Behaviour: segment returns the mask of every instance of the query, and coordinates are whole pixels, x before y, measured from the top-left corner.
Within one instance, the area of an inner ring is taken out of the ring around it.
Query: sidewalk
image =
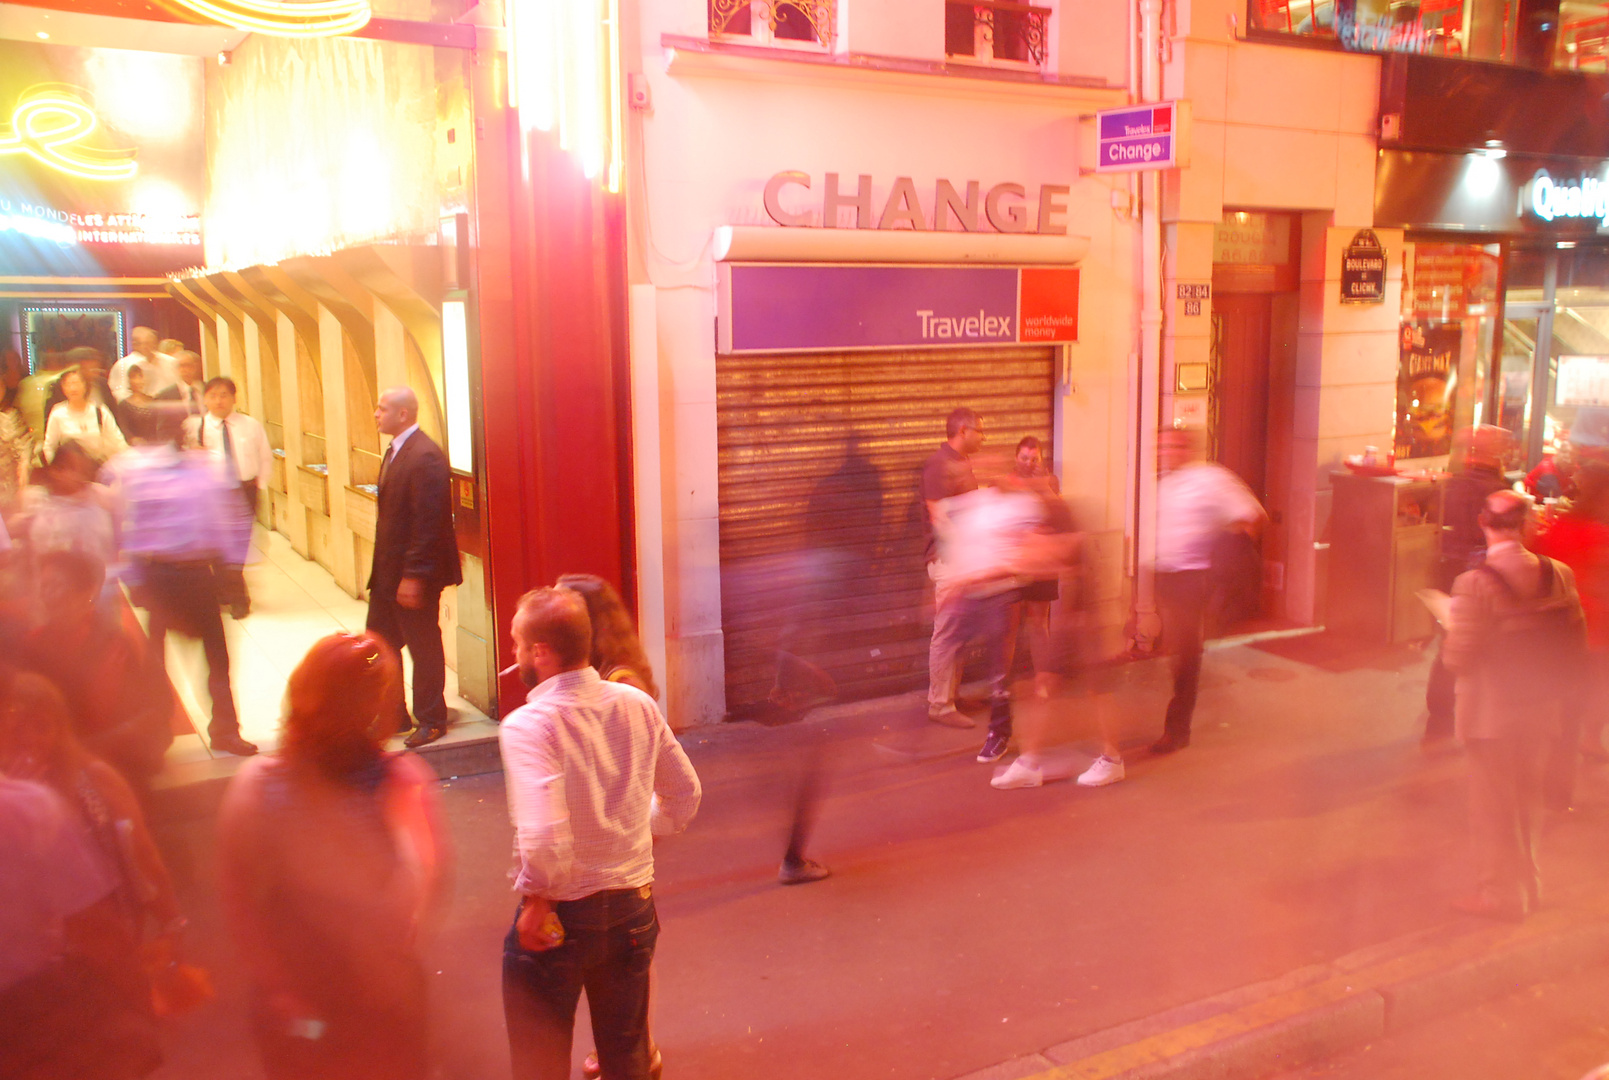
[[[654,1029],[673,1078],[958,1078],[1164,1012],[1408,940],[1438,940],[1486,928],[1450,914],[1446,903],[1465,886],[1462,762],[1456,752],[1426,758],[1417,747],[1425,662],[1411,653],[1336,655],[1315,641],[1238,647],[1209,652],[1193,746],[1164,760],[1132,754],[1127,782],[1095,791],[1064,783],[1001,793],[987,784],[994,768],[971,760],[982,735],[927,724],[919,695],[820,710],[804,723],[776,729],[746,723],[695,732],[685,741],[705,783],[705,808],[687,835],[658,845],[659,948]],[[431,953],[441,1077],[498,1080],[508,1075],[497,985],[499,941],[513,909],[507,891],[508,835],[499,776],[445,784],[460,861],[452,918]],[[256,1077],[239,996],[207,888],[210,842],[204,822],[175,825],[200,956],[219,970],[221,1000],[178,1025],[168,1077]],[[1574,814],[1547,833],[1543,855],[1552,919],[1567,920],[1573,904],[1596,886],[1609,790],[1602,775],[1589,774]],[[830,775],[812,854],[834,867],[829,881],[787,890],[773,884],[799,764],[814,743],[824,746]],[[1159,732],[1167,672],[1154,661],[1128,666],[1120,701],[1127,741],[1142,745]]]

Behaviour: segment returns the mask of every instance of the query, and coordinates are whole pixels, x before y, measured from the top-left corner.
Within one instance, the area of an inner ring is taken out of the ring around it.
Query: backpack
[[[1589,663],[1585,622],[1579,605],[1566,597],[1553,597],[1558,566],[1549,557],[1539,556],[1540,588],[1536,597],[1522,597],[1508,579],[1487,564],[1478,569],[1496,580],[1519,609],[1501,617],[1489,645],[1489,661],[1525,680],[1529,692],[1550,699],[1570,698],[1579,692]]]

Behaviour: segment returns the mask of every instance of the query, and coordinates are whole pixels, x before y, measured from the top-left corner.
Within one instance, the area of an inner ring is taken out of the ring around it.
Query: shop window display
[[[1394,454],[1397,461],[1445,457],[1449,452],[1454,431],[1483,419],[1485,358],[1490,357],[1497,312],[1499,253],[1498,246],[1417,241],[1405,244]]]

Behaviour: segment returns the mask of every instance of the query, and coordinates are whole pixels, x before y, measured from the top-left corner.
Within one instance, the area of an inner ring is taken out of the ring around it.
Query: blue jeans
[[[555,909],[566,933],[564,943],[551,951],[529,952],[519,946],[517,920],[505,939],[503,967],[503,998],[514,1080],[566,1080],[570,1077],[574,1020],[580,992],[586,990],[599,1061],[605,1080],[648,1080],[650,1064],[648,1024],[649,974],[659,927],[650,887],[603,891],[578,900],[557,902]]]

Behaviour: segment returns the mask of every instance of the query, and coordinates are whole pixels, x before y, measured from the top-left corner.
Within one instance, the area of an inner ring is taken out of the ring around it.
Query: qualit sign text
[[[1558,218],[1594,218],[1609,222],[1609,183],[1596,178],[1588,177],[1575,183],[1565,184],[1554,180],[1544,171],[1539,171],[1530,182],[1530,208],[1536,216],[1550,222]]]
[[[837,172],[825,173],[820,204],[820,226],[839,228],[839,210],[854,210],[854,227],[864,229],[980,232],[1066,234],[1068,225],[1058,217],[1067,211],[1064,201],[1070,190],[1067,185],[1043,184],[1033,196],[1024,185],[1010,182],[996,184],[984,192],[978,181],[967,181],[960,189],[944,178],[936,181],[930,204],[925,204],[911,177],[896,177],[879,209],[873,199],[873,177],[859,174],[852,192],[845,189]],[[781,204],[784,190],[791,186],[813,191],[811,176],[801,171],[784,171],[771,176],[764,189],[764,205],[769,216],[781,226],[806,227],[817,225],[813,211],[790,211]]]

